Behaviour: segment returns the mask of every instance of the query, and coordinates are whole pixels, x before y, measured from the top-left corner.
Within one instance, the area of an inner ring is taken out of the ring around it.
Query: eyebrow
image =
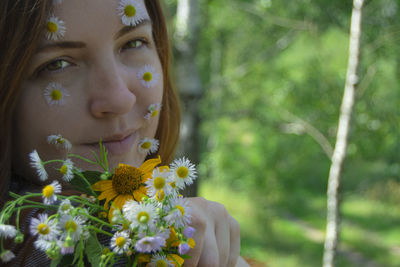
[[[132,31],[141,26],[147,25],[151,25],[151,21],[148,19],[144,19],[134,26],[126,26],[124,27],[115,34],[114,40],[116,40],[126,34]]]
[[[45,44],[41,46],[37,49],[37,53],[43,52],[46,51],[51,51],[61,49],[79,49],[87,47],[85,46],[87,45],[83,42],[73,41],[63,41],[59,42],[54,42]],[[115,34],[114,39],[115,40],[132,31],[141,26],[148,25],[152,24],[150,23],[152,22],[148,19],[144,19],[134,26],[126,26],[121,29]]]
[[[50,51],[60,49],[77,49],[86,47],[86,44],[82,42],[68,41],[63,41],[61,42],[57,42],[45,44],[41,46],[37,49],[37,53],[38,53],[46,51]]]

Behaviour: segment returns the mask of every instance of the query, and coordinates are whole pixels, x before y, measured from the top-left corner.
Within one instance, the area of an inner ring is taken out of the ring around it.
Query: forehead
[[[144,0],[67,0],[63,0],[61,4],[54,4],[53,10],[51,14],[57,17],[61,20],[65,22],[66,30],[64,39],[76,38],[78,36],[91,37],[95,37],[108,32],[114,32],[124,26],[125,26],[122,22],[120,14],[119,16],[118,6],[122,3],[138,3],[144,6]],[[141,11],[144,16],[150,19],[146,9],[145,8]]]

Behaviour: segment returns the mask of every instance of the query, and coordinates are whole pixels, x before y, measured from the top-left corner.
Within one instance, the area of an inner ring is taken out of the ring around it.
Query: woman
[[[171,160],[177,142],[180,119],[177,98],[171,84],[169,66],[169,47],[165,21],[158,0],[1,0],[0,5],[0,100],[1,104],[0,123],[1,138],[0,155],[1,195],[6,196],[9,189],[20,191],[40,190],[41,182],[29,163],[29,153],[35,148],[44,160],[64,157],[67,151],[57,149],[48,142],[48,136],[60,134],[71,142],[71,152],[90,158],[90,151],[98,149],[96,145],[101,138],[108,150],[110,165],[115,167],[119,162],[139,166],[147,156],[137,148],[144,138],[157,139],[161,143],[158,152],[165,165]],[[186,261],[186,266],[248,266],[239,255],[240,240],[238,224],[226,211],[222,205],[199,198],[191,199],[196,246],[191,252],[192,258]],[[15,251],[19,263],[29,264],[28,243],[24,243],[19,253]],[[151,104],[162,107],[158,116],[150,118],[147,113]],[[48,167],[50,179],[58,179],[57,172]],[[76,165],[84,169],[91,168],[82,161],[74,161]],[[136,6],[135,10],[130,9],[130,5]]]

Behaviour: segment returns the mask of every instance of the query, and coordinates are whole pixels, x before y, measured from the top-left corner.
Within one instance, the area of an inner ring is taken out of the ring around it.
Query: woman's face
[[[43,160],[56,159],[65,159],[67,152],[58,149],[53,145],[48,144],[47,139],[49,135],[60,134],[71,142],[72,148],[69,152],[93,159],[91,151],[98,151],[98,142],[102,139],[109,152],[109,162],[111,167],[121,163],[131,164],[138,167],[143,161],[146,155],[138,151],[138,143],[143,137],[154,138],[158,123],[158,116],[148,121],[144,118],[148,111],[149,104],[162,103],[163,85],[162,69],[152,34],[152,26],[146,9],[142,10],[143,21],[134,27],[124,25],[118,12],[119,0],[67,0],[55,5],[53,16],[65,22],[65,35],[57,40],[48,40],[44,30],[43,41],[30,63],[30,67],[25,80],[14,118],[13,147],[13,170],[24,176],[36,180],[36,173],[29,165],[29,153],[36,149]],[[49,101],[49,96],[45,96],[45,91],[51,84],[61,86],[63,94],[62,102]],[[145,66],[151,66],[154,77],[158,75],[157,83],[146,87],[139,74]],[[80,160],[73,159],[74,163],[85,169],[95,169]],[[48,170],[52,178],[57,177],[55,169],[49,166]]]

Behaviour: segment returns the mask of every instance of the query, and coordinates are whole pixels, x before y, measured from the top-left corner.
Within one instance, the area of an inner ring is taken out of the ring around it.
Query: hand
[[[201,267],[229,267],[236,266],[239,257],[240,249],[240,231],[238,222],[233,217],[229,215],[227,211],[223,205],[219,203],[210,201],[200,197],[189,198],[190,204],[192,211],[192,225],[196,230],[194,237],[196,244],[194,248],[188,253],[192,258],[185,260],[185,266],[192,267],[198,266]]]

